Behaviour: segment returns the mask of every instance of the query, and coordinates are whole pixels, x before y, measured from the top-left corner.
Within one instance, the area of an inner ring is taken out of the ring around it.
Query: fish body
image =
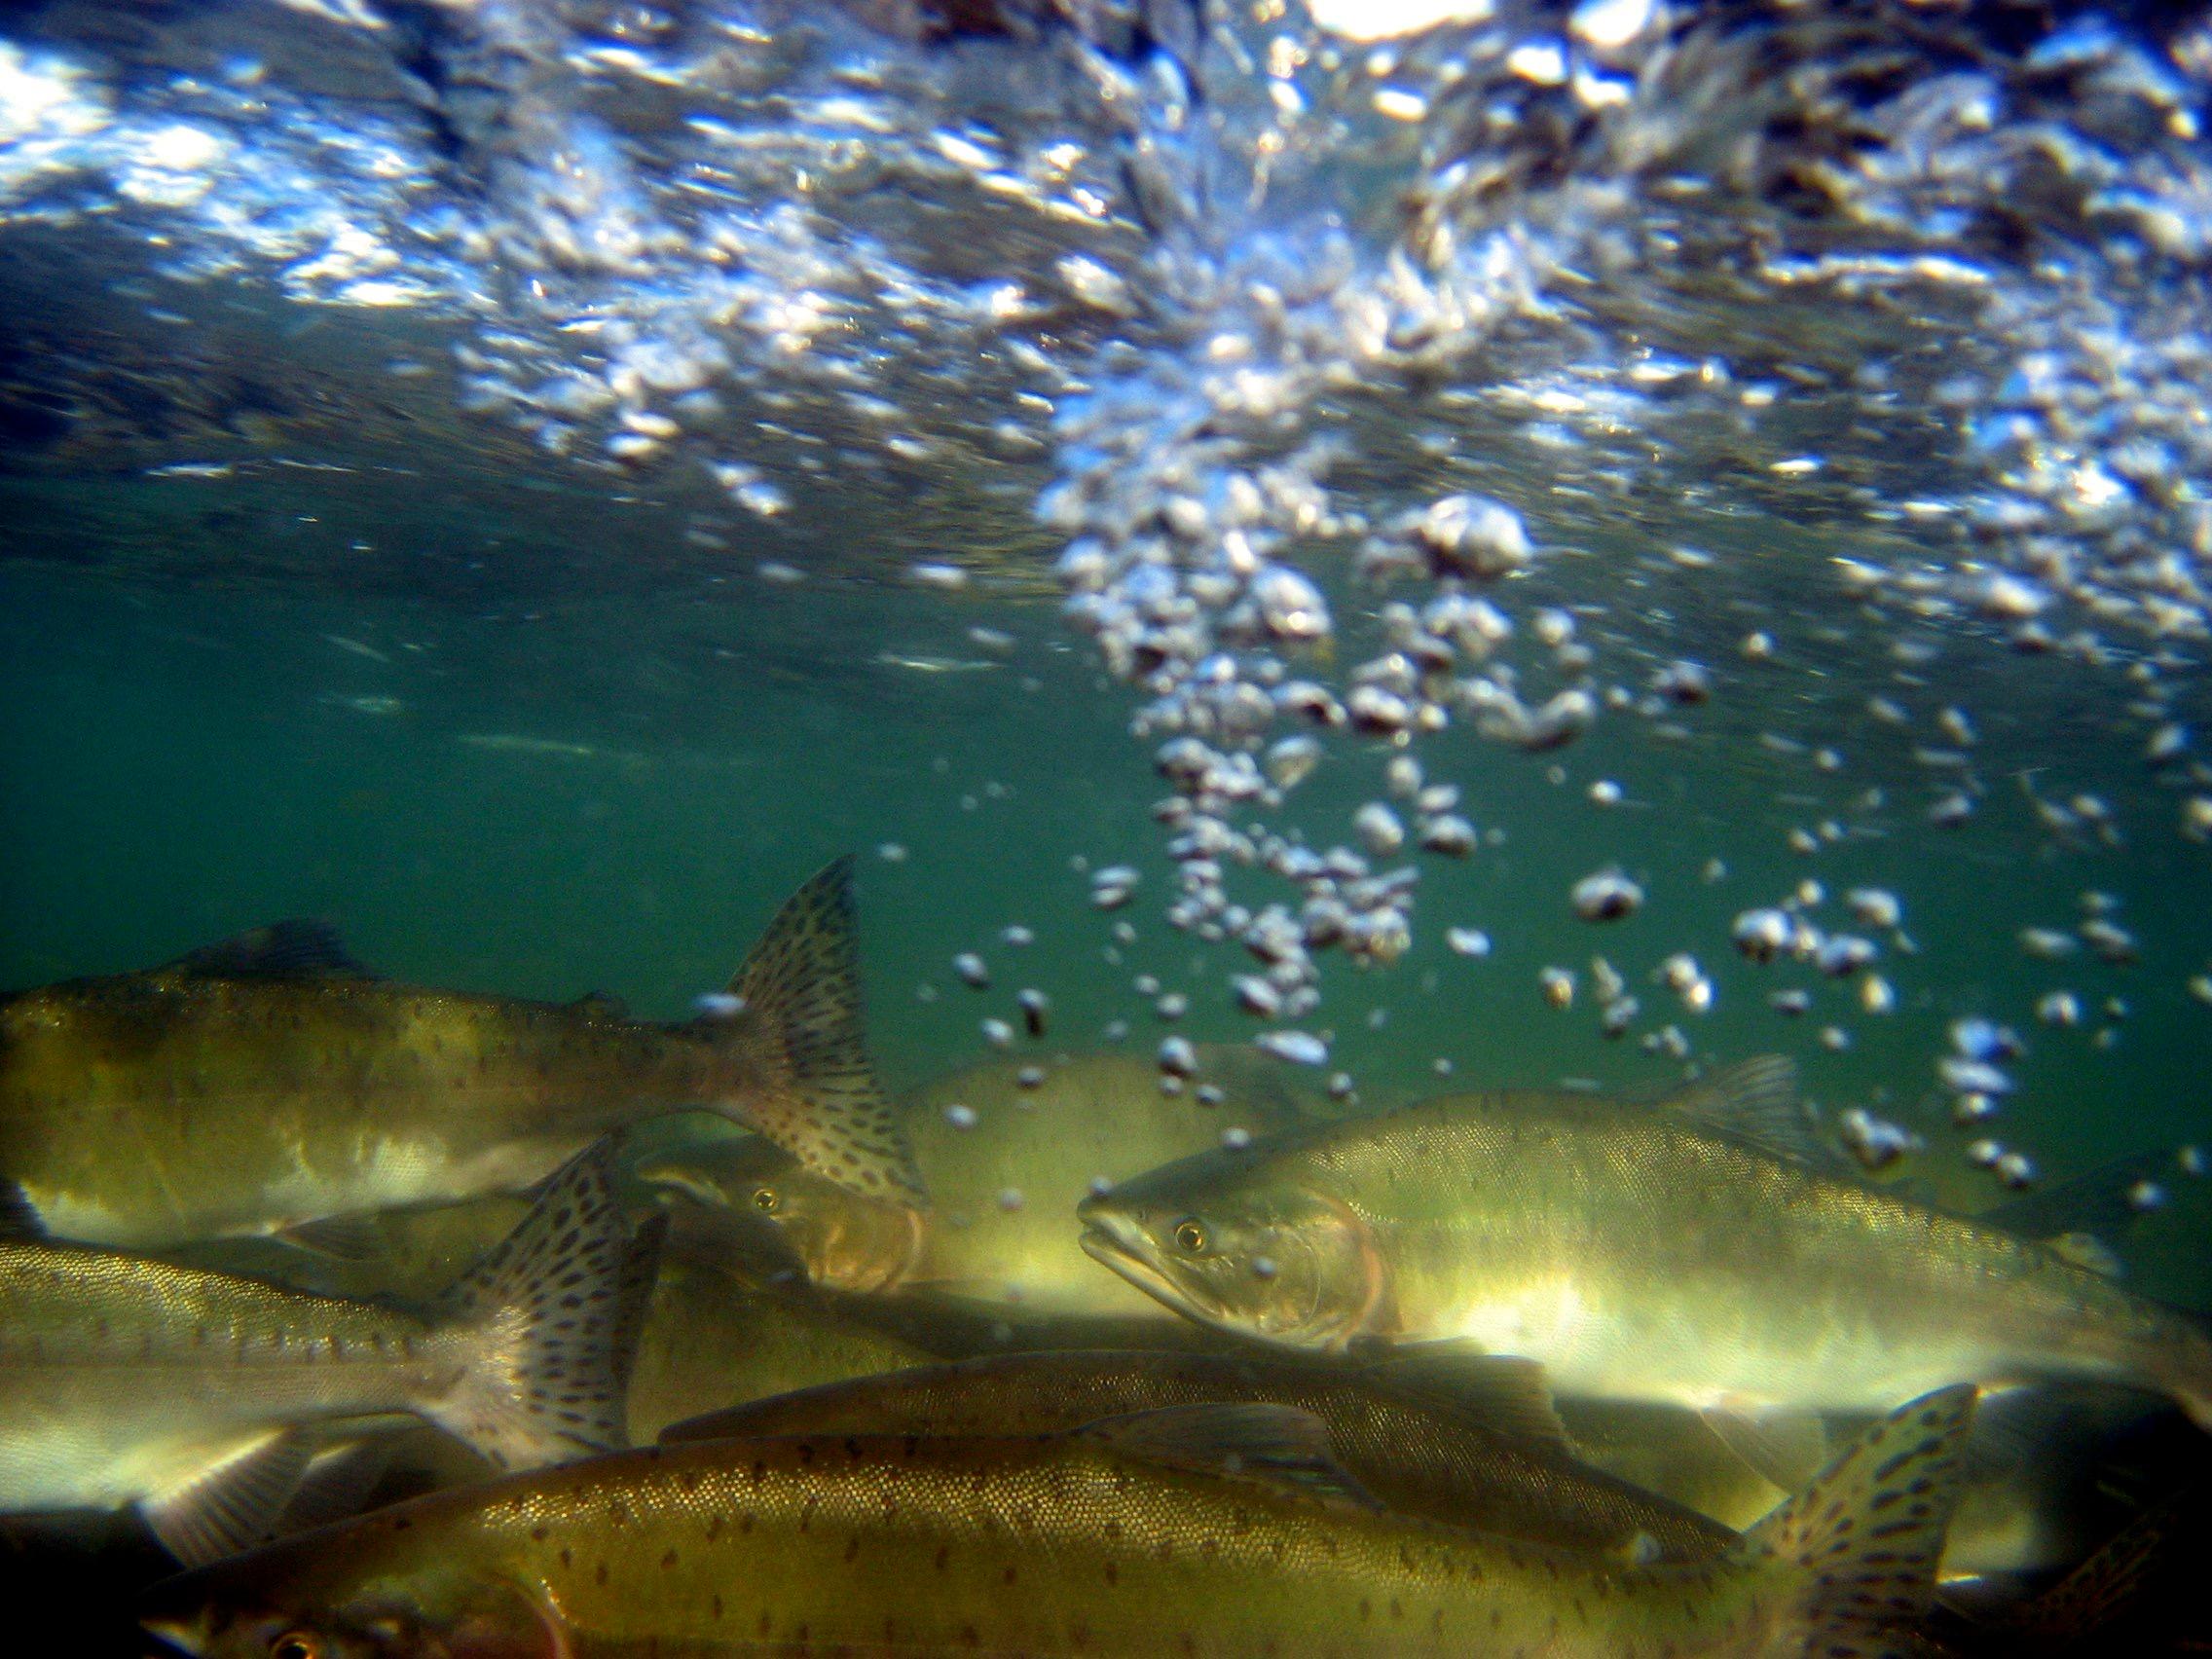
[[[1577,1550],[1646,1560],[1714,1558],[1736,1539],[1734,1531],[1571,1458],[1531,1366],[1512,1361],[1477,1362],[1460,1367],[1453,1387],[1393,1382],[1385,1368],[1325,1366],[1257,1355],[1230,1357],[1145,1350],[1082,1350],[1014,1354],[902,1370],[764,1398],[670,1429],[664,1440],[857,1433],[983,1436],[1062,1432],[1104,1419],[1190,1405],[1273,1403],[1308,1412],[1323,1424],[1336,1458],[1369,1494],[1400,1513]]]
[[[694,1442],[429,1497],[238,1559],[156,1589],[142,1610],[148,1630],[196,1659],[264,1659],[288,1640],[304,1653],[604,1659],[640,1653],[1186,1654],[1200,1659],[1287,1654],[1760,1655],[1857,1650],[1924,1611],[1972,1390],[1950,1390],[1879,1426],[1723,1561],[1637,1568],[1416,1521],[1366,1505],[1325,1459],[1312,1419],[1278,1407],[1198,1407],[1115,1419],[1071,1435],[1013,1439],[848,1436]]]
[[[672,1255],[663,1261],[647,1310],[629,1389],[628,1419],[633,1442],[646,1443],[672,1423],[757,1399],[929,1363],[935,1356],[912,1344],[797,1297],[782,1296],[744,1285],[718,1269]]]
[[[649,1250],[633,1245],[604,1153],[597,1148],[573,1161],[552,1183],[520,1227],[459,1284],[438,1312],[421,1315],[376,1304],[312,1295],[224,1273],[79,1246],[17,1239],[0,1242],[0,1509],[19,1512],[141,1506],[158,1534],[186,1559],[248,1543],[289,1497],[319,1444],[306,1427],[408,1413],[444,1427],[502,1467],[530,1467],[623,1444],[621,1395]]]
[[[746,1282],[719,1265],[688,1258],[681,1232],[670,1234],[644,1314],[627,1393],[629,1436],[633,1443],[650,1442],[669,1423],[787,1391],[930,1363],[938,1354],[840,1312],[804,1290],[786,1295]],[[347,1255],[294,1248],[275,1239],[238,1238],[167,1250],[165,1259],[223,1269],[327,1297],[388,1297],[407,1305],[431,1298],[520,1221],[529,1204],[518,1198],[499,1196],[379,1214],[355,1232]]]
[[[139,1250],[224,1235],[278,1232],[336,1216],[529,1188],[596,1136],[660,1111],[699,1106],[745,1122],[840,1182],[915,1197],[910,1160],[868,1068],[860,1034],[847,862],[839,861],[799,890],[732,982],[738,1013],[670,1026],[632,1021],[603,998],[560,1006],[391,983],[364,974],[313,925],[280,924],[147,972],[50,985],[0,1002],[0,1174],[51,1235]]]
[[[1300,1348],[1450,1341],[1539,1360],[1559,1392],[1751,1416],[1788,1410],[1881,1412],[1943,1383],[2073,1377],[2134,1383],[2173,1393],[2201,1423],[2212,1423],[2212,1341],[2194,1323],[2026,1238],[1912,1202],[1711,1123],[1703,1115],[1541,1091],[1460,1094],[1167,1166],[1085,1202],[1086,1249],[1132,1281],[1200,1321]],[[1767,1088],[1772,1074],[1749,1069],[1703,1088]]]
[[[936,1082],[901,1103],[900,1123],[933,1200],[929,1210],[884,1202],[822,1179],[771,1146],[728,1142],[701,1145],[639,1169],[642,1176],[739,1221],[769,1221],[819,1287],[851,1292],[922,1291],[1046,1315],[1160,1320],[1159,1304],[1095,1269],[1079,1248],[1073,1208],[1099,1184],[1220,1143],[1225,1128],[1260,1133],[1309,1120],[1309,1111],[1274,1067],[1223,1051],[1207,1051],[1206,1075],[1219,1077],[1230,1096],[1214,1107],[1161,1093],[1155,1067],[1117,1053],[1063,1057],[1045,1067],[1043,1081],[1026,1088],[1016,1063],[984,1065]]]

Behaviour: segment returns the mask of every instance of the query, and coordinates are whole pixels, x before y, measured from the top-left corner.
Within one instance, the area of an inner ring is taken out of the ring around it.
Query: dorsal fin
[[[186,953],[159,970],[213,978],[370,977],[369,972],[349,955],[335,927],[319,920],[293,918],[266,924]]]
[[[874,1073],[865,1046],[852,883],[853,861],[849,855],[832,862],[789,899],[727,987],[744,1009],[736,1017],[702,1020],[709,1029],[723,1030],[758,1063],[756,1087],[726,1108],[824,1176],[869,1198],[926,1204],[928,1195],[902,1125]]]
[[[0,1241],[18,1243],[47,1241],[49,1235],[43,1217],[20,1184],[13,1178],[0,1177]]]
[[[1324,1423],[1310,1413],[1273,1403],[1186,1405],[1104,1419],[1077,1431],[1078,1436],[1104,1444],[1122,1455],[1198,1473],[1283,1486],[1312,1495],[1377,1509],[1382,1507],[1336,1460]]]
[[[1822,1142],[1798,1096],[1796,1064],[1787,1056],[1763,1054],[1712,1073],[1667,1096],[1662,1105],[1778,1156],[1818,1167],[1834,1168],[1842,1163],[1839,1156]]]
[[[626,1020],[629,1016],[629,1006],[619,997],[601,991],[592,991],[579,996],[567,1005],[571,1012],[592,1018],[612,1021]]]

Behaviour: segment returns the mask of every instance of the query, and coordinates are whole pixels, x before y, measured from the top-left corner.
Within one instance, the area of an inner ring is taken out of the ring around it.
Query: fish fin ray
[[[1798,1094],[1798,1073],[1794,1060],[1772,1054],[1753,1057],[1711,1073],[1665,1097],[1662,1105],[1778,1156],[1822,1169],[1844,1168],[1843,1157],[1822,1141]]]
[[[350,956],[334,925],[315,919],[288,918],[257,927],[190,951],[156,971],[216,978],[375,977],[371,973]]]
[[[1381,1506],[1336,1460],[1324,1423],[1311,1414],[1282,1405],[1253,1403],[1178,1406],[1103,1419],[1076,1432],[1128,1456],[1203,1474],[1282,1486],[1315,1496],[1378,1510]]]
[[[1963,1486],[1963,1452],[1977,1391],[1969,1383],[1923,1395],[1875,1424],[1841,1453],[1813,1482],[1748,1531],[1730,1553],[1738,1563],[1792,1579],[1791,1632],[1803,1632],[1805,1653],[1867,1655],[1918,1653],[1913,1631],[1929,1610],[1946,1530]]]
[[[827,866],[787,901],[728,986],[744,1010],[725,1023],[760,1063],[765,1085],[739,1108],[745,1122],[827,1177],[867,1197],[926,1204],[926,1190],[902,1124],[874,1073],[865,1043],[852,886],[853,860],[848,854]]]
[[[1818,1413],[1794,1410],[1741,1412],[1715,1407],[1700,1413],[1705,1423],[1725,1448],[1760,1477],[1787,1493],[1800,1490],[1826,1466],[1832,1456],[1825,1427]]]
[[[285,1427],[245,1444],[168,1489],[140,1501],[139,1511],[161,1543],[186,1567],[198,1567],[251,1547],[271,1535],[283,1509],[296,1493],[315,1449],[314,1435],[303,1429]]]
[[[2119,1278],[2126,1275],[2126,1262],[2113,1246],[2094,1235],[2083,1231],[2069,1231],[2052,1236],[2046,1241],[2048,1249],[2072,1265],[2104,1277]]]
[[[274,1236],[289,1247],[343,1262],[364,1262],[378,1257],[386,1241],[378,1221],[379,1212],[356,1211],[316,1218],[281,1228]]]
[[[616,1191],[615,1164],[609,1141],[605,1138],[570,1160],[518,1226],[446,1294],[443,1315],[474,1338],[470,1362],[455,1390],[424,1408],[426,1416],[503,1468],[530,1468],[626,1445],[626,1384],[660,1239],[659,1225],[632,1234]]]
[[[1488,1353],[1447,1342],[1417,1345],[1392,1351],[1370,1368],[1373,1379],[1394,1392],[1410,1395],[1462,1417],[1490,1430],[1562,1456],[1573,1455],[1573,1444],[1555,1408],[1542,1363],[1527,1357]]]

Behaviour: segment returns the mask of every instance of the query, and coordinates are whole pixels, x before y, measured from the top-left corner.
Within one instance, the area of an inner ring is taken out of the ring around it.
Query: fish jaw
[[[1109,1213],[1090,1217],[1079,1243],[1086,1254],[1160,1303],[1202,1325],[1235,1333],[1236,1328],[1223,1309],[1207,1305],[1188,1292],[1187,1287],[1153,1265],[1144,1249],[1141,1229],[1125,1218]]]

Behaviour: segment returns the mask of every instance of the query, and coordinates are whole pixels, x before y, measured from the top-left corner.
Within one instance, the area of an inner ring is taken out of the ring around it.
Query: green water
[[[513,594],[501,608],[338,596],[278,586],[167,589],[23,567],[6,572],[0,626],[5,703],[0,982],[21,985],[145,965],[279,915],[327,917],[375,970],[402,979],[559,1001],[602,991],[650,1017],[677,1018],[724,981],[780,898],[832,855],[858,852],[871,1044],[897,1090],[994,1053],[980,1027],[1033,986],[1052,999],[1050,1030],[1023,1051],[1079,1051],[1116,1041],[1146,1054],[1167,1031],[1235,1042],[1258,1030],[1225,989],[1243,952],[1176,934],[1158,919],[1168,879],[1146,810],[1161,791],[1125,728],[1128,705],[1044,606],[847,582],[790,587],[739,576],[656,595]],[[1979,1013],[2014,1022],[2030,1044],[2021,1095],[1993,1126],[2052,1176],[2158,1145],[2212,1138],[2200,1046],[2211,1014],[2174,971],[2212,951],[2212,909],[2174,898],[2204,892],[2203,853],[2150,819],[2168,799],[2115,797],[2139,831],[2120,850],[2054,852],[2002,794],[1966,830],[1933,832],[1904,802],[1850,819],[1866,833],[1810,858],[1788,850],[1787,829],[1848,807],[1879,768],[1872,736],[1840,783],[1755,744],[1724,702],[1675,744],[1619,725],[1556,758],[1432,743],[1430,775],[1462,784],[1470,816],[1504,838],[1464,864],[1425,860],[1418,948],[1386,972],[1332,971],[1317,1026],[1370,1103],[1468,1087],[1581,1080],[1649,1091],[1682,1073],[1636,1037],[1672,1020],[1707,1061],[1776,1050],[1794,1055],[1820,1104],[1872,1106],[1920,1129],[1932,1146],[1916,1171],[1956,1202],[1989,1202],[1995,1185],[1965,1164],[1930,1062],[1952,1016]],[[1896,890],[1918,955],[1885,954],[1899,1011],[1877,1018],[1805,966],[1751,967],[1727,948],[1729,918],[1806,880]],[[2143,1283],[2183,1301],[2212,1299],[2204,1189],[2186,1182],[2127,1245]],[[2142,943],[2138,966],[2035,962],[2013,940],[2020,926],[2072,923],[2087,887],[2110,892]],[[1379,787],[1383,744],[1339,751],[1300,796],[1298,815],[1323,834]],[[1636,917],[1601,927],[1572,918],[1565,892],[1580,874],[1618,862],[1652,897]],[[1599,1036],[1589,959],[1604,953],[1644,1008],[1626,1041]],[[1650,975],[1664,956],[1686,948],[1716,981],[1714,1012],[1693,1016]],[[1140,900],[1110,915],[1091,907],[1086,869],[1121,862],[1146,869]],[[1983,749],[2068,755],[2043,721],[1986,719]],[[2077,1030],[2035,1026],[2035,999],[2062,984],[2088,1010]],[[1979,710],[2029,675],[1970,651]],[[1146,973],[1192,1003],[1172,1027],[1130,985]],[[1575,1007],[1547,1006],[1536,974],[1550,964],[1578,974]],[[1447,926],[1481,927],[1493,950],[1477,961],[1446,947]],[[2072,765],[2130,783],[2129,764],[2084,743]],[[1765,1002],[1780,985],[1808,987],[1814,1012],[1787,1019]],[[994,982],[973,991],[949,967],[967,949],[986,957]],[[1621,804],[1595,808],[1583,792],[1600,777],[1622,785]],[[1849,1051],[1829,1052],[1817,1034],[1831,1022],[1851,1032]]]

